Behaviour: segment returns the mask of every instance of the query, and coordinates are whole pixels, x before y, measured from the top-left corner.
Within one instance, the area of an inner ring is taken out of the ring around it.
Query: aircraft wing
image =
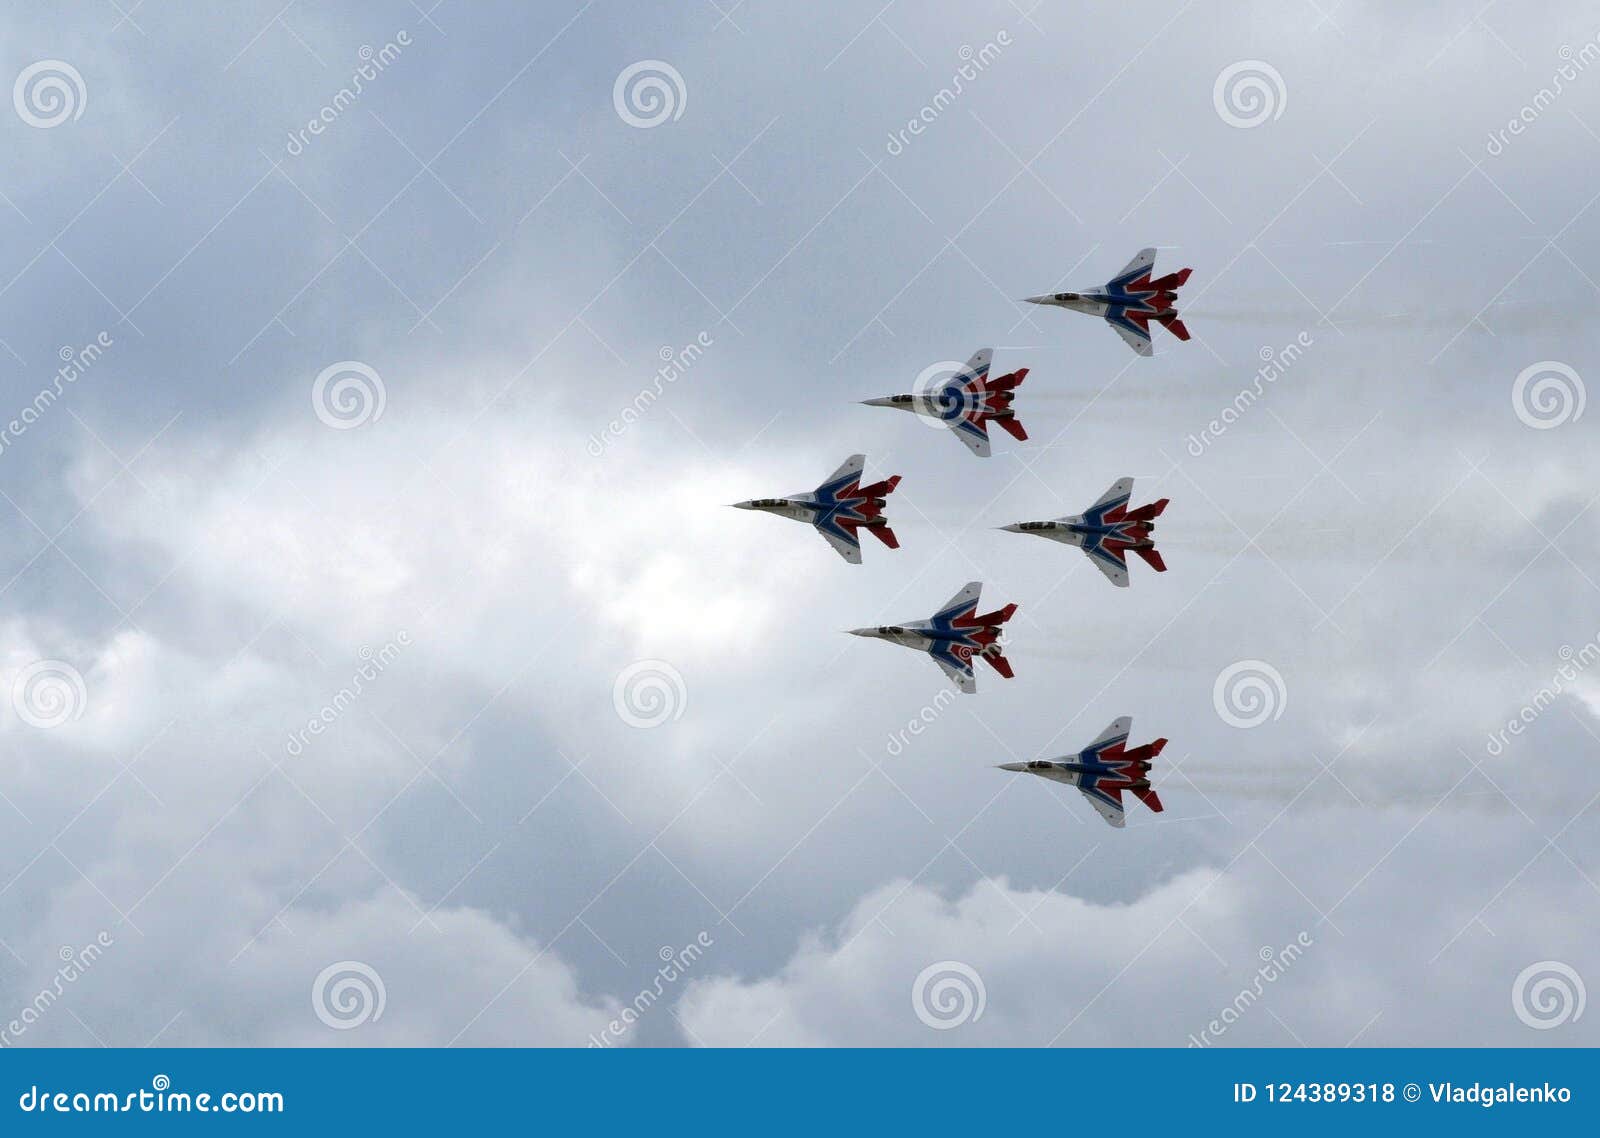
[[[1157,251],[1154,247],[1148,247],[1140,250],[1121,272],[1108,283],[1116,284],[1134,280],[1153,268],[1156,257]]]
[[[848,457],[842,465],[821,484],[818,489],[839,485],[848,485],[850,481],[858,481],[864,468],[865,455],[857,454]]]
[[[1132,477],[1122,477],[1115,482],[1090,506],[1090,511],[1107,511],[1119,505],[1124,505],[1130,500],[1133,483]]]
[[[1120,740],[1125,740],[1129,737],[1131,730],[1131,716],[1124,716],[1113,720],[1089,745],[1090,749]]]
[[[938,610],[941,615],[953,611],[959,613],[975,607],[981,594],[982,583],[978,581],[972,581],[965,586]]]
[[[859,540],[852,534],[818,526],[817,531],[849,564],[861,564],[862,558]]]
[[[1148,357],[1153,355],[1153,348],[1151,338],[1147,328],[1141,328],[1125,318],[1114,318],[1108,315],[1106,319],[1111,328],[1139,355]]]
[[[992,360],[993,350],[989,348],[981,348],[970,358],[963,372],[954,379],[962,383],[981,382],[986,382]]]
[[[1084,551],[1094,565],[1117,587],[1128,587],[1130,578],[1126,566],[1125,558],[1121,552],[1109,550],[1099,545],[1092,548],[1085,547]]]
[[[949,679],[956,683],[960,691],[967,694],[976,693],[976,683],[971,662],[962,663],[937,653],[929,653]]]
[[[1124,811],[1121,802],[1120,792],[1092,791],[1080,787],[1084,796],[1095,808],[1100,815],[1114,828],[1125,828]]]
[[[951,424],[954,434],[978,457],[991,457],[991,446],[985,423],[981,421],[976,422],[960,420]]]

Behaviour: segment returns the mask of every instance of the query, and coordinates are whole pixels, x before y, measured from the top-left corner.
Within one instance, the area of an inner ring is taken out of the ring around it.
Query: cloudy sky
[[[1590,171],[1600,159],[1600,24],[1577,2],[1529,18],[1511,5],[996,3],[786,4],[462,3],[155,5],[115,2],[10,8],[0,21],[13,98],[0,127],[0,949],[0,1042],[18,1045],[1221,1045],[1596,1044],[1583,981],[1600,979],[1600,464],[1584,384],[1597,371],[1600,213]],[[985,345],[1029,375],[1017,405],[1031,437],[981,460],[912,417],[858,405]],[[973,578],[993,606],[1017,602],[1008,652],[1018,674],[955,699],[932,663],[840,630],[924,616]],[[812,487],[855,451],[873,476],[904,475],[889,512],[903,544],[850,567],[797,524],[728,510],[725,503]],[[993,528],[1082,510],[1119,476],[1136,477],[1135,500],[1172,499],[1160,526],[1168,571],[1114,591],[1076,551]],[[1124,714],[1137,741],[1171,739],[1153,774],[1167,808],[1111,831],[1075,792],[993,766],[1076,750]],[[1146,244],[1165,270],[1187,266],[1187,345],[1160,334],[1147,360],[1094,320],[1015,298],[1105,280]],[[1294,343],[1294,361],[1258,385],[1258,368]]]

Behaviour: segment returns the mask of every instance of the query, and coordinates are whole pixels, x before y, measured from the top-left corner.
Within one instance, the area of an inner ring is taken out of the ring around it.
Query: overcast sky
[[[13,99],[0,131],[0,1042],[22,1045],[1226,1045],[1597,1044],[1583,982],[1600,979],[1600,454],[1585,391],[1598,362],[1600,32],[1590,6],[1288,4],[958,3],[869,5],[514,3],[139,5],[119,3],[11,8],[0,22]],[[983,460],[911,416],[858,405],[987,345],[999,372],[1030,368],[1016,405],[1030,436]],[[1009,681],[983,669],[977,695],[952,697],[932,662],[841,630],[922,617],[974,578],[989,608],[1012,602]],[[1074,550],[994,528],[1081,511],[1119,476],[1135,477],[1135,503],[1171,498],[1158,530],[1168,569],[1115,590]],[[871,478],[904,475],[888,511],[902,542],[848,566],[804,527],[725,504],[809,488],[858,451]],[[1075,751],[1124,714],[1137,742],[1170,738],[1152,774],[1167,808],[1110,830],[1075,791],[993,766]],[[1155,358],[1139,359],[1100,321],[1016,298],[1107,280],[1143,245],[1159,246],[1158,272],[1194,267],[1182,296],[1191,343],[1157,332]]]

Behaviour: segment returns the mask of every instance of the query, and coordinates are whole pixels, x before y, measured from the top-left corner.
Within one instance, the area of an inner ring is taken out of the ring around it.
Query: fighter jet
[[[1002,677],[1013,678],[1013,671],[998,642],[1002,627],[1016,612],[1017,604],[1008,604],[1002,609],[979,616],[976,611],[982,584],[972,581],[953,597],[930,619],[902,624],[850,630],[853,635],[880,639],[929,653],[947,676],[965,693],[975,693],[976,687],[973,665],[973,657],[983,657]]]
[[[991,381],[989,377],[992,349],[985,348],[977,351],[963,368],[928,391],[864,400],[865,405],[899,408],[944,421],[974,454],[987,458],[991,452],[987,426],[992,420],[1019,441],[1027,439],[1027,434],[1011,407],[1016,387],[1022,383],[1028,371],[1026,367]]]
[[[821,485],[811,492],[795,494],[785,498],[755,499],[732,504],[737,508],[770,513],[810,523],[847,562],[860,565],[862,558],[858,532],[864,528],[890,548],[899,548],[898,540],[881,511],[885,508],[887,497],[901,481],[899,474],[864,487],[859,484],[866,456],[859,454],[851,456]]]
[[[1013,523],[999,528],[1008,532],[1033,534],[1079,547],[1115,586],[1128,587],[1129,580],[1125,556],[1130,549],[1158,572],[1165,572],[1167,568],[1152,539],[1155,521],[1170,502],[1165,498],[1131,511],[1127,510],[1134,479],[1125,477],[1118,480],[1083,514],[1045,521]]]
[[[1077,754],[1056,759],[1001,764],[998,769],[1028,773],[1076,786],[1110,825],[1117,828],[1125,827],[1123,791],[1129,790],[1155,812],[1162,812],[1163,806],[1148,777],[1152,759],[1160,753],[1169,740],[1162,738],[1131,750],[1125,749],[1131,728],[1131,717],[1122,717],[1111,723],[1094,742]]]
[[[1174,307],[1177,298],[1176,289],[1186,282],[1192,270],[1187,268],[1152,281],[1150,276],[1156,254],[1154,247],[1140,251],[1124,270],[1102,287],[1081,292],[1065,292],[1024,298],[1027,303],[1058,306],[1102,317],[1141,356],[1153,355],[1149,321],[1156,320],[1182,341],[1191,338]]]

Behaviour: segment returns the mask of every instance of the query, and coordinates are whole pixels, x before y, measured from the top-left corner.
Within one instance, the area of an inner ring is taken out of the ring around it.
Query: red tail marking
[[[1017,603],[1012,603],[999,610],[984,615],[972,617],[973,623],[984,626],[1004,624],[1014,615],[1018,607]]]
[[[1162,499],[1132,511],[1125,514],[1126,520],[1144,522],[1153,520],[1159,517],[1169,503],[1170,499]]]
[[[1190,334],[1185,325],[1175,314],[1158,317],[1167,329],[1180,340],[1187,341],[1191,338]]]

